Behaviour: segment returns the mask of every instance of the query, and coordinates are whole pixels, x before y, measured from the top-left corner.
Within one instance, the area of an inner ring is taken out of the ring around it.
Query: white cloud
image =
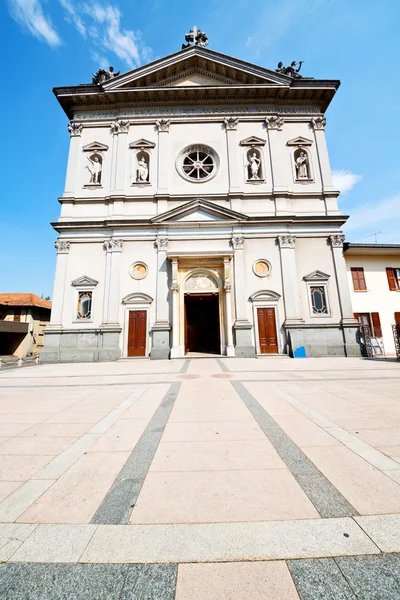
[[[9,0],[9,7],[10,13],[14,20],[23,26],[33,35],[40,40],[44,41],[54,48],[61,44],[61,40],[51,22],[49,16],[45,15],[41,5],[40,0]]]
[[[351,190],[363,177],[346,170],[333,170],[332,173],[333,184],[336,189],[340,190],[342,194],[343,194]]]
[[[382,242],[387,240],[400,242],[400,194],[374,203],[367,203],[359,206],[351,212],[350,220],[345,225],[345,231],[359,231],[358,238],[361,234],[364,238],[378,229],[382,232],[380,240]]]
[[[86,28],[84,23],[82,19],[79,15],[77,10],[74,6],[71,0],[59,0],[59,1],[68,14],[67,19],[68,21],[73,23],[80,34],[84,37],[86,37]]]

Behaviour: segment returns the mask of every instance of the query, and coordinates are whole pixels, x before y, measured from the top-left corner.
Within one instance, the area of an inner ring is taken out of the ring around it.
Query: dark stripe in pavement
[[[189,359],[187,359],[183,364],[179,372],[180,373],[185,373],[187,372],[190,365],[191,360]]]
[[[2,600],[68,600],[72,599],[87,600],[174,600],[175,596],[177,572],[177,564],[55,564],[9,563],[0,565],[0,587]]]
[[[173,382],[139,440],[115,480],[106,496],[91,520],[92,524],[127,524],[144,482],[178,394],[181,386],[181,382]]]
[[[229,368],[227,366],[220,358],[215,358],[216,362],[218,363],[220,367],[223,372],[231,372]],[[236,371],[234,372],[238,372],[240,371]]]
[[[288,436],[270,415],[250,393],[240,381],[231,381],[232,385],[243,401],[292,474],[311,501],[316,509],[323,518],[341,517],[359,515],[356,510]]]

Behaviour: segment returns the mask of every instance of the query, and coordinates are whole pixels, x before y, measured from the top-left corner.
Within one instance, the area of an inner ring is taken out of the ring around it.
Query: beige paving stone
[[[378,450],[383,453],[395,460],[400,461],[400,446],[398,445],[393,445],[391,446],[378,446],[377,449]]]
[[[340,442],[306,417],[302,415],[275,415],[275,420],[285,432],[299,447],[308,446],[335,446],[340,445]]]
[[[78,562],[94,533],[97,527],[96,525],[55,525],[47,524],[38,526],[28,538],[16,551],[11,558],[11,562],[24,562],[51,563],[55,562],[70,563],[74,563]]]
[[[54,484],[50,490],[46,493],[19,518],[19,522],[38,523],[89,523],[91,519],[130,453],[124,452],[110,452],[106,453],[94,452],[83,456]]]
[[[203,523],[276,520],[299,518],[318,518],[318,513],[292,476],[286,469],[259,471],[216,471],[159,473],[149,472],[131,516],[130,523]]]
[[[355,517],[356,521],[361,527],[370,537],[382,552],[400,552],[400,514],[395,514],[393,515],[365,516]]]
[[[32,533],[38,525],[26,524],[13,524],[9,523],[7,524],[0,524],[0,562],[4,562],[10,559],[13,554]]]
[[[0,423],[0,437],[12,437],[17,435],[31,428],[33,424],[25,423]]]
[[[106,433],[102,435],[90,449],[90,452],[125,452],[123,451],[131,452],[140,438],[150,419],[121,419],[109,429]]]
[[[174,423],[168,422],[162,438],[162,442],[199,441],[232,440],[265,440],[265,435],[254,420],[242,422],[206,422],[184,423]]]
[[[236,523],[114,526],[110,525],[99,525],[93,537],[81,558],[81,562],[139,563],[154,562],[203,562],[248,561],[359,555],[380,553],[379,549],[352,518],[331,519],[325,519],[298,521],[281,521],[250,523],[246,522]]]
[[[48,422],[35,425],[23,433],[24,437],[36,436],[55,437],[73,437],[77,438],[85,433],[92,426],[88,423],[46,423]]]
[[[367,430],[400,428],[400,424],[399,420],[392,417],[384,416],[380,416],[376,414],[360,416],[353,416],[337,417],[335,420],[337,424],[346,429],[351,430]]]
[[[87,452],[96,441],[100,434],[85,434],[50,462],[32,477],[35,479],[57,479],[63,475],[81,456]]]
[[[249,562],[181,564],[178,569],[178,573],[176,593],[176,600],[267,600],[300,600],[287,566],[284,561],[261,562]]]
[[[37,481],[31,480],[24,483],[5,499],[0,504],[0,523],[11,523],[17,520],[20,516],[23,513],[55,482],[53,481]]]
[[[399,443],[400,437],[400,426],[395,428],[377,429],[359,429],[351,431],[354,435],[357,430],[358,432],[357,436],[369,444],[373,446],[380,446],[395,445]]]
[[[106,416],[107,412],[74,412],[66,411],[68,412],[63,412],[52,415],[46,419],[46,423],[69,423],[73,424],[86,423],[93,425],[99,421]]]
[[[7,440],[2,444],[0,446],[0,455],[48,455],[52,456],[61,452],[76,440],[76,437],[48,437],[36,436],[26,437],[18,436]]]
[[[331,482],[361,514],[383,514],[400,512],[400,486],[346,447],[334,447],[303,447],[302,449],[305,453]]]
[[[11,412],[7,412],[9,413],[0,415],[0,423],[12,423],[35,424],[43,421],[49,417],[48,413],[41,413],[43,414],[37,413],[32,414],[25,412],[19,413]]]
[[[237,406],[232,409],[228,408],[191,409],[181,409],[172,411],[169,421],[171,423],[207,422],[211,421],[220,422],[227,422],[248,420],[252,419],[246,408]]]
[[[43,467],[49,463],[53,459],[53,455],[46,455],[42,456],[38,455],[33,455],[29,456],[23,455],[2,455],[0,459],[0,481],[18,481],[23,482],[29,479]]]
[[[278,469],[287,468],[271,444],[265,439],[263,440],[230,441],[188,442],[161,442],[150,468],[151,471],[210,471]]]
[[[6,498],[19,487],[23,484],[22,483],[21,481],[0,481],[0,502]]]

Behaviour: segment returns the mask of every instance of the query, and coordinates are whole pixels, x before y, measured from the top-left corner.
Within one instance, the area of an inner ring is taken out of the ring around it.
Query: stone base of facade
[[[88,362],[103,362],[114,361],[120,358],[119,339],[121,329],[93,330],[58,330],[54,329],[45,331],[45,342],[44,347],[40,355],[40,363],[44,364],[49,363]]]
[[[289,343],[289,348],[290,356],[294,355],[297,348],[304,347],[307,357],[346,356],[361,356],[360,348],[356,341],[356,335],[357,327],[348,327],[340,324],[332,325],[316,325],[304,325],[300,328],[286,327],[286,332]]]
[[[244,321],[238,321],[234,324],[235,342],[235,356],[239,358],[255,358],[255,348],[253,344],[252,335],[252,327],[251,323]]]
[[[157,360],[164,360],[170,358],[170,326],[167,324],[155,324],[152,330],[152,347],[150,353],[150,359]]]

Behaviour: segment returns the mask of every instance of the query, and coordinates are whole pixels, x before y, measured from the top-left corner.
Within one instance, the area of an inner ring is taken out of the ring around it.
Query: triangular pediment
[[[315,270],[302,278],[306,281],[327,281],[330,277],[330,275],[318,270]]]
[[[220,206],[208,201],[199,198],[192,201],[150,219],[154,223],[158,223],[195,222],[218,222],[227,221],[238,222],[247,220],[248,216]]]
[[[106,145],[96,141],[93,142],[82,147],[83,151],[91,152],[100,151],[107,151],[109,147]]]
[[[245,140],[240,141],[240,145],[243,146],[262,146],[266,144],[266,140],[255,136],[250,136],[250,137],[243,139]]]
[[[173,54],[133,70],[107,81],[102,84],[105,91],[134,88],[181,87],[201,87],[235,85],[255,85],[290,86],[291,78],[271,70],[197,46],[191,46]]]
[[[152,149],[154,148],[156,144],[147,140],[142,138],[143,139],[136,140],[136,141],[129,144],[129,148],[136,149]]]
[[[98,284],[98,281],[85,275],[82,276],[76,279],[71,282],[71,285],[75,287],[77,286],[81,286],[94,287]]]
[[[312,145],[313,141],[307,138],[301,136],[288,140],[287,145],[290,146],[308,146]]]

